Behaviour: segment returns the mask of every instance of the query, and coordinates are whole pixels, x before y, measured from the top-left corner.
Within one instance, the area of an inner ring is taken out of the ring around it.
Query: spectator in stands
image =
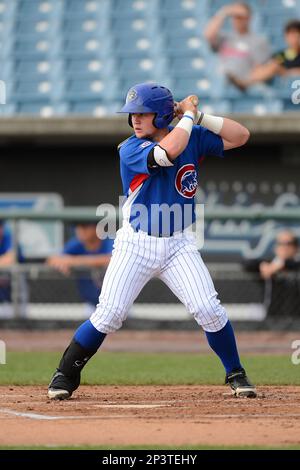
[[[240,90],[245,91],[248,87],[261,82],[265,82],[277,76],[286,77],[300,76],[300,20],[292,20],[285,25],[285,40],[287,48],[281,51],[276,52],[269,61],[254,68],[248,78],[242,78],[235,74],[231,74],[230,77],[231,82],[235,84]]]
[[[66,243],[62,254],[50,257],[47,261],[48,265],[53,267],[67,276],[73,267],[86,268],[90,270],[94,268],[106,268],[110,259],[114,240],[107,238],[103,240],[98,237],[96,231],[96,223],[91,222],[85,223],[76,223],[75,230],[75,236]],[[95,279],[90,272],[84,274],[80,273],[78,281],[78,288],[82,299],[88,304],[94,308],[98,301],[101,285],[101,279]]]
[[[206,39],[209,43],[214,51],[218,53],[220,59],[222,72],[230,79],[233,76],[241,80],[246,80],[252,72],[255,66],[262,64],[270,57],[270,48],[267,39],[250,31],[250,25],[252,13],[249,5],[243,1],[223,6],[209,22],[204,33]],[[222,31],[222,27],[225,21],[229,16],[232,20],[232,31]]]
[[[12,235],[5,223],[5,221],[0,219],[0,268],[3,272],[0,271],[0,304],[5,304],[11,302],[11,278],[9,273],[4,269],[16,264],[16,252],[13,247]],[[19,278],[19,297],[22,313],[24,310],[27,297],[27,291],[25,279],[22,275]],[[17,259],[18,262],[23,262],[24,260],[22,253],[20,248],[18,248]],[[3,314],[2,306],[1,305],[0,314]]]
[[[0,267],[4,267],[13,265],[15,262],[15,251],[13,250],[12,243],[12,239],[10,231],[5,227],[5,223],[4,220],[0,220]]]
[[[261,276],[264,280],[270,279],[278,273],[285,270],[296,270],[300,269],[300,259],[298,251],[298,241],[292,231],[285,230],[280,232],[277,236],[275,248],[275,255],[274,259],[270,262],[264,261],[260,263],[259,268]]]

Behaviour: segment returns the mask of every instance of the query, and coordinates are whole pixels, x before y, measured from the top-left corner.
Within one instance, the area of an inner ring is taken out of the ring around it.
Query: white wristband
[[[185,130],[189,135],[190,137],[194,123],[195,116],[193,112],[191,111],[186,111],[183,116],[178,123],[175,128],[181,128]]]
[[[224,119],[221,117],[209,115],[210,114],[201,113],[200,117],[197,123],[197,124],[202,126],[208,129],[216,134],[219,134],[223,126]]]

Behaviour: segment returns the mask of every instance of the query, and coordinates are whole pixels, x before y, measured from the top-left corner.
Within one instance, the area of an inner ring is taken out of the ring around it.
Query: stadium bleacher
[[[121,104],[128,89],[134,83],[149,80],[159,81],[172,89],[177,100],[190,93],[197,93],[209,108],[215,109],[217,102],[220,112],[248,112],[256,114],[277,113],[291,109],[290,84],[279,78],[266,87],[258,88],[244,95],[231,86],[225,86],[219,74],[215,55],[210,50],[202,34],[204,25],[220,6],[224,5],[224,0],[43,0],[0,0],[0,77],[7,85],[7,105],[1,106],[0,114],[36,114],[47,115],[71,113],[103,115],[114,113]],[[274,51],[284,47],[282,30],[286,21],[300,17],[300,0],[248,0],[254,11],[253,28],[269,37]]]

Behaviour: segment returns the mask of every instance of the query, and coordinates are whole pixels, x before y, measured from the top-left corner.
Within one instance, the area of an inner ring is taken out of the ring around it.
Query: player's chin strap
[[[224,119],[221,117],[211,115],[203,113],[204,112],[197,111],[197,114],[195,118],[195,124],[200,125],[215,133],[216,134],[220,134],[220,132],[223,126]]]

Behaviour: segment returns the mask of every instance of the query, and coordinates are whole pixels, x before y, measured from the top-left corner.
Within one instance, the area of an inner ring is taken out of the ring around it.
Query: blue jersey
[[[0,238],[0,256],[5,254],[12,250],[13,246],[12,235],[9,229],[5,226],[3,233],[2,238]],[[18,247],[17,252],[18,258],[18,262],[24,262],[24,257],[22,251],[20,247]]]
[[[114,240],[108,238],[103,240],[100,245],[96,250],[88,250],[81,241],[76,238],[78,237],[74,237],[68,241],[65,245],[63,252],[64,254],[77,255],[88,255],[111,254],[112,250]]]
[[[150,235],[163,236],[168,236],[175,232],[184,230],[195,221],[195,197],[198,181],[198,169],[200,159],[208,154],[223,157],[223,142],[221,137],[200,126],[194,126],[187,147],[173,162],[174,166],[166,167],[148,168],[147,162],[148,154],[158,143],[147,139],[140,139],[133,135],[119,146],[121,176],[124,194],[127,198],[123,206],[123,216],[132,226],[136,231],[141,230],[146,232]],[[169,207],[169,220],[165,221],[167,212]],[[169,127],[170,132],[173,127]]]
[[[0,256],[3,255],[12,250],[12,240],[11,233],[7,230],[5,229],[2,237],[0,240]]]

